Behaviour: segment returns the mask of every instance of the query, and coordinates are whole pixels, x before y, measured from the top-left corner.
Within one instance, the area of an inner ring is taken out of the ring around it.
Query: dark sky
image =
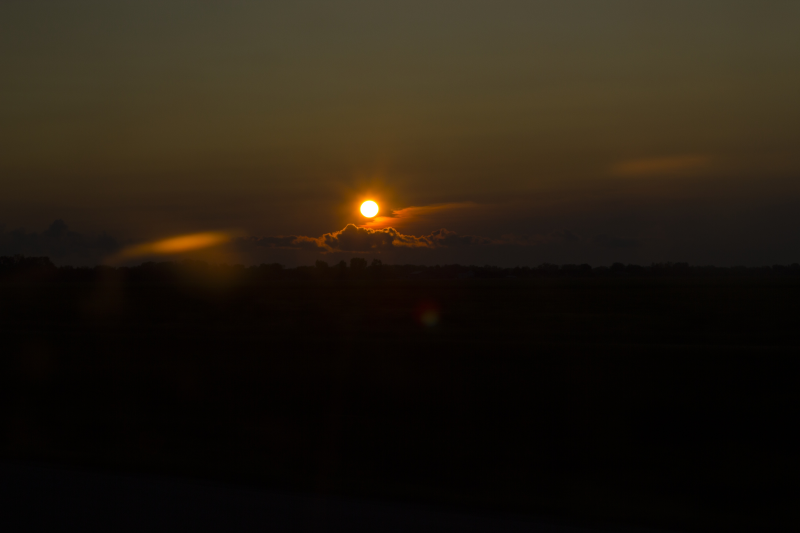
[[[751,265],[800,262],[800,1],[782,1],[433,1],[363,2],[27,1],[0,2],[0,253],[48,253],[59,262],[90,263],[107,260],[117,247],[200,232],[223,232],[234,241],[204,250],[209,258],[246,262],[312,263],[316,258],[381,257],[386,262],[515,264],[687,261],[694,264]],[[365,225],[357,206],[368,197],[379,201],[382,216],[367,229],[342,231],[348,224]]]

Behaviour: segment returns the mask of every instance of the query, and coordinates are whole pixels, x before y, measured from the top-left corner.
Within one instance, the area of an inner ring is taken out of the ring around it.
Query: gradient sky
[[[694,264],[747,265],[800,262],[800,1],[782,1],[444,1],[360,2],[42,1],[0,2],[0,253],[46,253],[63,262],[97,263],[110,253],[98,235],[112,236],[121,247],[196,232],[224,232],[237,238],[225,257],[242,262],[309,263],[361,255],[397,262],[518,264],[686,261]],[[366,198],[377,199],[384,215],[349,241],[338,233],[348,224],[365,225],[357,205]],[[59,218],[69,227],[47,230]]]

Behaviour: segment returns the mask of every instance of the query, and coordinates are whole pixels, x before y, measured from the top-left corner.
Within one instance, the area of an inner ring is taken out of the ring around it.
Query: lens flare
[[[374,218],[378,214],[379,210],[379,206],[373,201],[370,200],[363,202],[360,209],[363,216],[367,218]]]
[[[230,239],[230,235],[223,232],[206,232],[179,236],[129,247],[125,249],[118,255],[117,259],[126,259],[154,255],[168,255],[206,248],[224,243]]]
[[[428,327],[432,327],[437,325],[439,321],[439,315],[437,311],[432,309],[430,309],[423,312],[420,317],[420,322],[424,325]]]
[[[416,318],[419,323],[427,328],[432,328],[438,325],[441,319],[440,312],[440,308],[434,301],[425,301],[418,304],[415,314],[416,314]]]

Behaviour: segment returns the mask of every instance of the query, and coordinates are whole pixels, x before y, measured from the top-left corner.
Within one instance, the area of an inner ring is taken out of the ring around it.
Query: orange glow
[[[206,232],[179,236],[129,247],[121,252],[120,258],[129,258],[153,255],[165,255],[186,252],[206,248],[220,244],[226,241],[231,237],[227,234],[222,232]]]
[[[457,209],[474,208],[478,205],[472,202],[461,202],[459,203],[436,204],[424,206],[411,206],[392,211],[391,216],[377,216],[366,222],[363,227],[380,229],[388,227],[400,227],[409,223],[438,216],[442,213]]]
[[[376,216],[379,212],[379,208],[378,204],[371,200],[363,202],[360,209],[363,216],[367,218],[372,218]]]

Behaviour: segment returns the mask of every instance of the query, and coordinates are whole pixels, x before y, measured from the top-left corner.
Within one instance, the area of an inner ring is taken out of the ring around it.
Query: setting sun
[[[364,202],[361,206],[360,210],[363,216],[368,218],[372,218],[376,216],[379,211],[379,206],[373,201],[369,200]]]

